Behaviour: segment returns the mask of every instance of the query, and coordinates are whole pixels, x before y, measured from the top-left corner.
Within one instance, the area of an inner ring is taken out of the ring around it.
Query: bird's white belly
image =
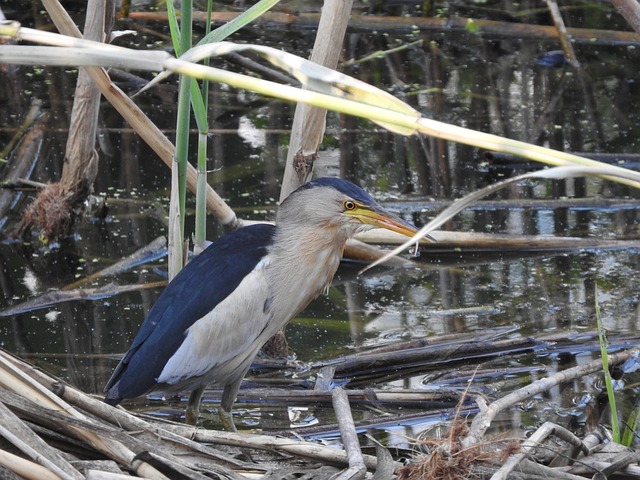
[[[238,356],[246,357],[250,350],[257,350],[253,345],[271,319],[269,310],[265,311],[265,302],[270,296],[269,287],[266,278],[264,265],[262,263],[248,275],[243,280],[236,289],[210,312],[195,322],[187,331],[185,339],[173,356],[168,361],[157,380],[158,382],[173,385],[190,378],[205,375],[213,369],[222,366]],[[214,375],[211,381],[217,380]],[[253,359],[254,351],[249,362]]]

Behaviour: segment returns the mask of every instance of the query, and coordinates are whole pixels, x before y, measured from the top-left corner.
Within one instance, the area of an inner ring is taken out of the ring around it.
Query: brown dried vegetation
[[[38,196],[26,209],[21,220],[13,232],[13,236],[22,236],[32,230],[39,230],[41,238],[47,240],[52,240],[69,234],[79,214],[78,201],[82,196],[76,191],[71,191],[64,189],[61,183],[49,183],[41,190]]]
[[[418,457],[415,462],[400,468],[397,472],[400,480],[460,480],[474,478],[473,465],[480,462],[498,463],[502,453],[495,448],[495,443],[481,443],[468,448],[462,446],[461,441],[469,431],[466,421],[462,419],[457,419],[452,422],[447,438],[442,439],[433,437],[423,439],[420,443],[423,449],[430,453],[423,456]],[[512,453],[512,448],[507,449]]]

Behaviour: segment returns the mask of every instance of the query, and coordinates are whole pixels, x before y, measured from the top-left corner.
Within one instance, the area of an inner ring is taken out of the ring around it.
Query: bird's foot
[[[199,408],[193,408],[192,406],[188,406],[185,411],[185,424],[194,426],[198,424],[197,423],[199,418]]]
[[[223,427],[226,431],[231,432],[237,433],[237,429],[234,423],[232,413],[221,408],[220,408],[219,412],[219,416]]]

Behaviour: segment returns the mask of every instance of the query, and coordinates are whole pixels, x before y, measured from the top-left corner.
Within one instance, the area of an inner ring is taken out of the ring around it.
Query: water
[[[487,339],[557,338],[538,349],[453,364],[425,365],[380,379],[357,388],[406,389],[463,388],[474,374],[473,391],[491,399],[565,367],[598,358],[594,336],[596,300],[612,345],[635,344],[640,330],[638,271],[638,193],[623,186],[591,179],[562,182],[536,181],[514,186],[492,197],[493,203],[470,208],[445,226],[451,231],[625,239],[636,243],[624,248],[551,250],[424,249],[412,268],[380,268],[358,276],[360,266],[344,266],[330,291],[292,321],[286,333],[298,361],[311,364],[400,341],[454,334],[468,339],[477,334]],[[349,35],[346,52],[358,59],[372,52],[423,39],[423,44],[380,59],[344,68],[345,72],[389,90],[431,118],[574,152],[638,153],[638,48],[634,45],[576,44],[584,75],[582,79],[571,70],[544,68],[535,62],[544,53],[558,48],[556,42],[425,31],[404,32],[390,27],[386,33],[360,29]],[[60,288],[110,265],[166,233],[169,172],[106,103],[101,113],[100,169],[95,192],[107,198],[110,208],[106,219],[81,221],[72,237],[43,248],[33,236],[26,243],[7,239],[0,246],[2,309]],[[345,175],[358,181],[387,207],[421,225],[438,212],[441,204],[520,170],[520,166],[487,164],[484,153],[464,145],[392,135],[367,121],[329,114],[327,133],[317,168],[320,174]],[[88,392],[100,393],[120,354],[125,351],[161,289],[155,287],[99,299],[64,303],[1,319],[0,344]],[[213,117],[209,163],[211,184],[242,218],[272,219],[279,191],[293,107],[287,103],[215,86],[212,93]],[[0,70],[3,85],[11,86],[0,93],[0,148],[13,136],[33,98],[41,99],[49,117],[45,125],[47,132],[31,179],[51,181],[59,176],[75,77],[72,68],[11,67]],[[596,398],[602,386],[592,377],[535,398],[496,421],[497,430],[518,434],[548,419],[579,429],[588,420],[590,399]],[[248,428],[285,429],[291,421],[301,427],[332,423],[330,404],[301,404],[292,411],[238,402],[238,423]],[[439,409],[377,405],[375,409],[358,405],[353,407],[358,420],[381,419],[384,413],[423,413],[422,418],[374,427],[376,436],[400,445],[454,412],[450,407]],[[176,84],[171,80],[159,90],[144,94],[136,101],[172,139],[175,114]],[[313,40],[309,31],[280,26],[272,31],[248,31],[245,38],[307,56]],[[148,283],[164,279],[164,260],[156,260],[104,281],[124,285]],[[601,206],[517,206],[520,200],[583,197],[620,200]],[[158,400],[136,402],[128,407],[176,417],[185,405]],[[29,195],[13,193],[17,205],[7,214],[2,233],[9,235]],[[590,20],[568,12],[570,23],[611,29],[602,15],[590,12]],[[629,374],[619,396],[631,405],[637,395],[637,374]],[[157,38],[146,31],[134,40],[118,40],[157,46]],[[209,238],[216,238],[222,232],[210,221]],[[145,26],[164,32],[166,27],[151,22]],[[206,422],[215,426],[214,414]]]

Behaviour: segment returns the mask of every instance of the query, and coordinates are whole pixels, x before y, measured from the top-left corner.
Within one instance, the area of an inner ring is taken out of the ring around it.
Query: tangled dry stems
[[[70,233],[77,217],[76,209],[80,195],[75,191],[64,188],[62,183],[48,183],[39,193],[37,197],[25,210],[22,218],[12,235],[21,236],[32,230],[38,230],[41,237],[48,240],[62,237]]]
[[[480,443],[468,448],[463,447],[461,441],[468,432],[468,424],[462,419],[455,419],[451,425],[448,436],[443,439],[432,437],[421,440],[420,446],[429,453],[418,458],[414,463],[401,467],[397,472],[400,480],[463,480],[474,478],[473,465],[479,463],[501,463],[511,454],[519,449],[519,441],[498,442],[504,447],[501,452],[496,447],[496,442]]]

